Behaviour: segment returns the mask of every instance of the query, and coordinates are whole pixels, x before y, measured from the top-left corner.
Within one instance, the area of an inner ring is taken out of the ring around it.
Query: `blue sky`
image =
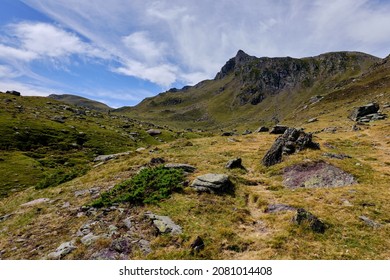
[[[285,56],[298,57],[314,56],[325,52],[346,50],[365,52],[382,58],[390,54],[390,0],[240,0],[222,0],[216,1],[194,0],[49,0],[0,0],[0,90],[18,90],[24,95],[41,95],[70,93],[101,101],[114,107],[136,104],[146,97],[152,96],[171,88],[194,84],[205,79],[212,79],[226,61],[240,49],[252,55],[275,57]]]

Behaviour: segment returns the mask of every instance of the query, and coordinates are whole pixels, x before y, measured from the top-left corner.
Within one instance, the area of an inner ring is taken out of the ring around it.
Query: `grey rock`
[[[349,118],[355,121],[361,121],[361,118],[371,114],[377,113],[379,109],[379,105],[376,103],[371,103],[369,104],[355,108],[350,115]]]
[[[373,227],[374,228],[378,228],[382,225],[372,220],[365,216],[359,216],[359,217],[363,222],[369,226]]]
[[[129,230],[132,229],[132,221],[131,217],[129,217],[124,220],[123,221],[124,224]]]
[[[155,129],[150,129],[145,132],[147,133],[151,136],[161,135],[160,134],[162,133],[161,130]]]
[[[299,225],[306,223],[308,224],[311,230],[317,233],[324,233],[326,229],[326,225],[319,219],[311,213],[302,208],[299,208],[294,218],[293,219],[294,222]]]
[[[156,215],[150,212],[145,212],[145,216],[152,220],[153,224],[157,229],[159,232],[163,234],[168,233],[175,235],[181,234],[182,232],[182,228],[178,225],[177,225],[172,221],[170,217],[166,216],[162,216]]]
[[[281,125],[277,125],[275,126],[271,129],[270,134],[282,134],[289,128],[286,126]]]
[[[283,154],[290,154],[301,151],[307,148],[314,149],[319,149],[319,144],[312,141],[312,134],[306,133],[304,131],[293,128],[287,128],[283,134],[277,138],[262,160],[263,165],[270,166],[281,162]]]
[[[191,251],[197,253],[203,249],[204,249],[205,245],[203,240],[200,236],[196,236],[198,237],[190,244]]]
[[[104,249],[99,251],[98,251],[92,254],[91,259],[92,260],[117,260],[121,259],[121,257],[119,253],[114,250],[107,248]]]
[[[74,244],[73,241],[69,241],[71,242],[66,242],[61,244],[56,250],[56,251],[51,253],[47,256],[49,260],[50,259],[60,259],[67,255],[77,248]]]
[[[46,198],[41,198],[34,200],[23,204],[19,206],[24,207],[29,207],[36,206],[36,205],[50,202],[50,199]]]
[[[92,234],[94,233],[90,233],[81,238],[80,242],[86,246],[88,246],[95,242],[101,238],[100,236],[96,236]]]
[[[143,253],[144,255],[148,255],[148,254],[152,253],[152,248],[151,250],[150,242],[146,240],[142,239],[137,242],[137,243],[140,249]]]
[[[350,174],[337,167],[327,163],[323,161],[317,161],[315,162],[308,162],[300,164],[293,165],[285,168],[283,176],[284,178],[283,185],[291,189],[304,187],[309,188],[322,188],[339,187],[348,186],[356,183],[355,178]]]
[[[307,121],[309,123],[317,122],[319,120],[316,118],[312,118]]]
[[[160,164],[164,164],[165,162],[166,161],[162,158],[158,157],[156,158],[152,158],[150,162],[151,164],[155,165]]]
[[[324,97],[320,95],[316,95],[318,96],[311,97],[309,101],[311,104],[314,104],[322,100]]]
[[[12,214],[7,214],[5,215],[0,217],[0,222],[2,222],[8,219],[14,215]]]
[[[297,208],[288,205],[282,204],[269,204],[264,211],[266,213],[274,213],[286,211],[295,211],[296,209]]]
[[[325,153],[323,154],[322,155],[326,157],[339,159],[341,160],[346,158],[350,158],[352,157],[344,154]]]
[[[60,123],[65,123],[66,117],[64,116],[54,116],[50,119],[53,121]]]
[[[94,162],[103,161],[107,161],[118,158],[121,156],[129,155],[131,153],[129,152],[125,152],[121,153],[106,155],[101,155],[97,156],[94,160]]]
[[[126,238],[122,237],[124,238],[119,238],[112,241],[110,248],[110,249],[115,251],[119,253],[128,254],[132,251],[131,242],[128,238]]]
[[[247,135],[252,134],[252,131],[250,130],[246,130],[241,134],[243,135]]]
[[[242,164],[242,159],[240,158],[234,158],[236,159],[229,160],[225,167],[225,168],[229,169],[233,169],[237,168],[246,170],[245,169],[245,168]]]
[[[268,132],[269,130],[269,128],[262,126],[260,127],[256,130],[254,131],[258,133],[264,132]]]
[[[193,173],[196,169],[197,168],[193,166],[188,164],[176,163],[169,163],[164,165],[164,168],[171,169],[181,169],[186,172],[191,173]]]
[[[233,136],[234,134],[234,132],[224,132],[220,135],[223,136]]]
[[[232,184],[228,176],[224,174],[204,174],[206,175],[199,176],[192,182],[191,187],[193,187],[196,191],[201,192],[210,192],[212,193],[217,192],[219,193],[227,191],[232,188]]]

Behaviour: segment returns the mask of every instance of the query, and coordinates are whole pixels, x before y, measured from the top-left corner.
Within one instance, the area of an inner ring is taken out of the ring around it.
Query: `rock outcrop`
[[[307,224],[312,231],[318,233],[324,233],[326,229],[326,225],[317,217],[311,213],[302,208],[299,208],[294,218],[293,219],[294,222],[299,225],[306,224]]]
[[[386,115],[379,112],[380,106],[379,108],[379,104],[375,103],[371,103],[363,106],[358,107],[353,110],[349,117],[351,119],[355,121],[362,122],[368,122],[376,120],[381,120],[386,118]]]
[[[319,149],[319,144],[312,141],[312,134],[305,133],[304,131],[293,128],[287,128],[283,134],[276,139],[274,143],[266,154],[262,160],[263,165],[267,166],[271,166],[278,163],[282,161],[282,156],[285,154],[292,154],[303,150],[307,148],[314,149]]]
[[[164,234],[168,233],[170,234],[177,235],[182,233],[182,228],[178,225],[177,225],[172,221],[170,217],[166,216],[161,216],[154,214],[151,212],[147,212],[146,211],[145,216],[152,220],[153,224],[156,228],[160,234]]]

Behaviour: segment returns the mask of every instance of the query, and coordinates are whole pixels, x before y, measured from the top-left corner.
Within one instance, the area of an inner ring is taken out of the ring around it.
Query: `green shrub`
[[[100,198],[92,203],[92,206],[97,207],[109,206],[115,203],[128,202],[138,205],[156,203],[161,200],[169,197],[174,192],[180,191],[182,188],[182,183],[184,179],[183,171],[172,169],[166,169],[162,166],[142,169],[140,172],[130,179],[123,182],[117,185],[111,190],[102,194]]]

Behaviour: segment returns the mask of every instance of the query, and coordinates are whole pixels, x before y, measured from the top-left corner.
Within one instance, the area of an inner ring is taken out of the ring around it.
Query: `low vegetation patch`
[[[85,169],[73,169],[68,171],[62,170],[55,171],[55,172],[48,175],[37,184],[35,188],[38,189],[44,189],[50,187],[54,187],[74,179],[87,173],[88,169],[84,168]]]
[[[140,172],[130,179],[123,182],[117,185],[111,190],[102,194],[100,198],[92,203],[92,206],[97,207],[109,206],[116,203],[127,202],[138,205],[156,203],[163,199],[167,198],[174,192],[180,191],[182,188],[182,183],[184,179],[184,173],[180,170],[170,169],[166,169],[162,166],[142,169]]]

